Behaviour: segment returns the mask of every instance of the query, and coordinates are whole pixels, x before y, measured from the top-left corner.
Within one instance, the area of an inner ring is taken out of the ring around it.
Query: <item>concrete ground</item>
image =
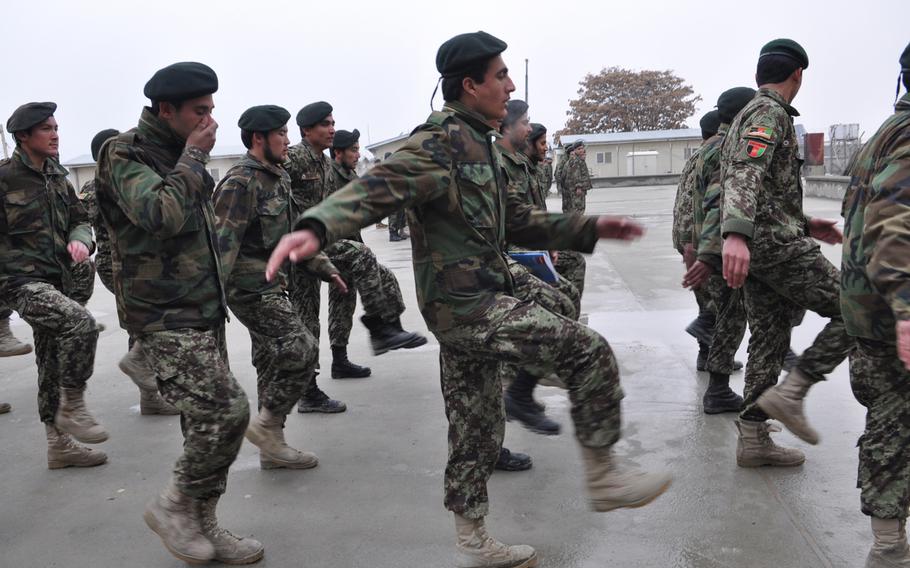
[[[669,468],[676,478],[669,492],[645,508],[596,515],[587,509],[578,449],[573,438],[565,393],[555,388],[541,388],[538,394],[566,430],[560,437],[541,437],[510,423],[506,437],[507,447],[532,454],[535,468],[523,473],[495,473],[490,485],[492,534],[505,542],[535,545],[544,568],[656,567],[861,567],[872,536],[855,487],[856,441],[863,427],[863,409],[852,397],[844,364],[811,393],[807,412],[823,436],[820,446],[807,446],[784,432],[775,438],[806,451],[806,465],[791,469],[740,469],[734,463],[736,436],[732,415],[705,416],[699,402],[708,377],[695,371],[696,343],[682,330],[696,312],[694,297],[678,285],[684,270],[669,241],[674,187],[598,189],[588,197],[588,212],[632,215],[647,226],[647,236],[636,244],[601,244],[590,258],[583,308],[591,325],[609,339],[621,364],[624,389],[624,437],[616,450],[644,468]],[[268,550],[260,566],[323,568],[443,567],[452,565],[453,522],[441,504],[446,455],[446,426],[438,382],[438,344],[371,357],[365,331],[357,322],[352,338],[351,359],[374,368],[371,379],[339,381],[320,376],[323,389],[349,406],[343,415],[292,415],[286,432],[290,443],[319,454],[320,467],[307,471],[260,471],[256,448],[244,443],[219,511],[222,524],[237,533],[259,537]],[[139,416],[137,390],[117,368],[128,338],[118,327],[113,297],[99,283],[88,307],[107,328],[99,340],[95,374],[89,383],[88,404],[112,434],[100,447],[111,456],[108,465],[92,469],[46,470],[44,433],[36,415],[36,370],[32,355],[0,360],[0,399],[13,403],[15,411],[1,417],[0,567],[176,567],[183,564],[170,556],[141,520],[143,504],[165,484],[182,444],[177,418]],[[404,317],[405,328],[426,331],[416,307],[408,243],[388,243],[386,230],[365,229],[365,240],[399,277],[409,308]],[[228,336],[232,369],[249,394],[256,393],[248,335],[239,322],[231,321]],[[813,314],[794,333],[796,350],[807,347],[824,322]],[[807,198],[805,207],[813,216],[838,216],[839,202]],[[23,341],[32,339],[29,326],[14,320],[13,330]],[[321,363],[327,370],[331,357],[323,327]],[[839,248],[823,245],[826,254],[839,265]],[[731,381],[738,392],[743,385],[741,372]]]

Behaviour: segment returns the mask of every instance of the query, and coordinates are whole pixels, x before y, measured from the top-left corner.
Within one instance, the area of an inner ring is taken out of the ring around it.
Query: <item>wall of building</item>
[[[701,139],[681,139],[677,140],[646,141],[630,143],[590,143],[586,145],[587,154],[586,161],[593,178],[628,177],[636,175],[668,175],[681,173],[683,166],[690,155],[701,143]],[[631,153],[646,152],[657,151],[657,159],[656,172],[633,172],[626,157]],[[600,161],[598,154],[602,154]]]
[[[408,139],[406,138],[400,140],[396,140],[380,145],[373,147],[370,151],[374,159],[384,160],[390,155],[402,147]]]
[[[216,183],[223,177],[230,168],[240,160],[241,156],[218,156],[211,159],[206,167]],[[68,178],[78,192],[87,180],[94,178],[95,172],[95,164],[72,166],[68,167],[69,173]]]

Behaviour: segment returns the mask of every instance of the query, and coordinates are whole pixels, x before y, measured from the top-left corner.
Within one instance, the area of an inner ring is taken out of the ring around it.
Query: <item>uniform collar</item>
[[[792,106],[775,90],[766,88],[760,88],[758,92],[759,94],[773,99],[787,111],[789,115],[795,117],[801,114]]]
[[[248,151],[244,157],[238,165],[248,167],[262,171],[268,172],[280,178],[283,174],[283,170],[279,166],[261,161],[249,152]]]
[[[501,135],[494,126],[493,126],[480,114],[470,109],[465,105],[459,101],[447,101],[443,107],[443,111],[451,113],[460,119],[466,122],[473,128],[478,131],[494,138],[495,139],[501,137]]]
[[[33,171],[42,175],[67,175],[68,171],[60,165],[56,159],[52,158],[46,158],[43,169],[42,169],[33,164],[26,153],[17,147],[13,150],[12,159],[18,159],[24,166]]]
[[[168,125],[165,121],[152,113],[150,107],[144,107],[140,117],[138,128],[139,132],[146,136],[153,142],[159,145],[173,149],[179,152],[185,147],[186,141],[177,135]]]
[[[895,111],[905,111],[910,110],[910,91],[908,91],[904,96],[899,99],[895,105]]]

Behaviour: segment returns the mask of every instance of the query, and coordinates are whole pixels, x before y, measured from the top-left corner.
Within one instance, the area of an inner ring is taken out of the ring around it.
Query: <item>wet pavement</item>
[[[735,466],[736,435],[732,415],[706,416],[700,408],[707,375],[695,372],[696,343],[682,330],[697,312],[693,296],[678,286],[684,270],[669,241],[674,187],[598,189],[588,197],[588,213],[631,214],[647,226],[648,234],[636,244],[601,244],[589,259],[583,310],[592,326],[609,340],[620,360],[624,390],[624,436],[616,451],[642,467],[667,467],[675,476],[673,487],[649,507],[596,515],[587,509],[579,457],[563,391],[548,386],[537,391],[552,416],[564,424],[563,435],[543,438],[510,422],[505,445],[533,456],[535,468],[525,473],[495,473],[490,485],[492,534],[505,542],[532,544],[547,568],[656,567],[861,567],[871,539],[868,519],[859,512],[856,441],[863,427],[863,410],[851,395],[845,364],[809,394],[808,413],[823,438],[820,446],[807,446],[784,432],[775,439],[806,451],[806,465],[789,469],[742,469]],[[453,521],[442,505],[442,478],[446,456],[446,427],[438,381],[438,344],[373,357],[368,350],[366,331],[356,322],[349,349],[352,361],[373,367],[373,377],[357,380],[319,379],[324,391],[348,404],[348,412],[337,415],[291,415],[286,432],[290,444],[318,453],[319,468],[305,471],[259,470],[257,449],[245,442],[218,510],[222,525],[241,535],[252,534],[266,545],[266,557],[258,566],[324,568],[451,567],[454,536]],[[92,469],[46,470],[44,433],[36,413],[36,371],[32,355],[0,360],[0,400],[13,403],[14,412],[0,416],[0,480],[0,567],[175,567],[184,565],[169,555],[141,520],[143,504],[165,484],[182,442],[177,417],[140,417],[137,390],[115,365],[126,350],[127,335],[117,325],[114,299],[99,283],[88,307],[108,327],[99,340],[95,374],[89,383],[88,404],[111,432],[111,439],[100,446],[111,458],[107,465]],[[408,243],[388,243],[387,231],[367,228],[364,239],[398,275],[409,308],[402,320],[407,328],[426,331],[416,307]],[[256,393],[247,332],[236,319],[228,325],[231,368],[248,393]],[[792,337],[796,351],[806,348],[825,322],[811,313]],[[815,216],[838,217],[840,202],[807,198],[806,211]],[[320,362],[328,370],[331,358],[324,324]],[[30,327],[16,320],[12,329],[22,340],[31,340]],[[822,246],[826,254],[839,265],[840,247]],[[743,375],[737,372],[730,384],[741,393]]]

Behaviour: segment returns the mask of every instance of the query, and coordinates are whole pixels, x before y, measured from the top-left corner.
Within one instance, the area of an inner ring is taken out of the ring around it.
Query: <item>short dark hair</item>
[[[179,111],[182,106],[184,101],[152,101],[150,109],[153,115],[158,116],[160,111],[160,107],[161,103],[166,103],[170,104],[175,107],[175,110]]]
[[[759,58],[756,70],[756,81],[757,85],[780,83],[790,77],[795,70],[801,68],[801,63],[792,58],[784,55],[766,55]]]
[[[253,135],[257,132],[249,130],[241,130],[241,140],[243,144],[248,150],[252,148]],[[269,132],[258,132],[263,135],[263,137],[267,139]]]
[[[463,93],[463,87],[462,85],[464,78],[468,77],[478,84],[483,84],[490,62],[492,58],[473,63],[464,70],[453,76],[443,78],[441,88],[444,101],[457,101]]]

